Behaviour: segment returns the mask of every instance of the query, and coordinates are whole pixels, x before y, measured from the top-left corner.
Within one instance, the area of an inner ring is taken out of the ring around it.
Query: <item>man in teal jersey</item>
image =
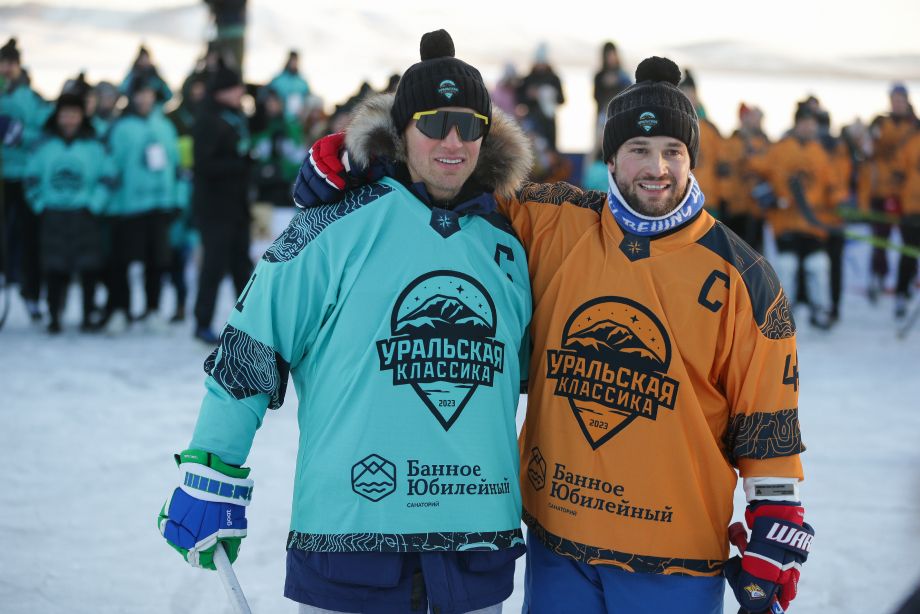
[[[79,274],[82,289],[83,320],[81,330],[93,330],[90,318],[95,306],[94,301],[95,288],[103,262],[103,250],[99,216],[108,204],[114,169],[103,145],[97,138],[85,110],[85,98],[79,94],[65,91],[58,98],[54,112],[45,125],[44,137],[30,154],[24,176],[26,196],[33,211],[41,219],[40,254],[46,283],[50,334],[61,333],[61,318],[66,302],[67,290],[72,274]]]
[[[181,482],[160,513],[159,526],[167,541],[193,565],[213,568],[214,549],[222,542],[234,560],[247,527],[244,511],[253,491],[248,468],[241,467],[267,410],[282,405],[289,374],[297,391],[300,440],[294,491],[285,595],[301,604],[301,612],[498,612],[513,587],[514,560],[522,554],[515,415],[532,304],[524,250],[505,219],[496,214],[493,193],[510,194],[523,180],[531,161],[527,139],[514,124],[493,110],[479,70],[453,57],[453,42],[440,30],[422,37],[422,61],[407,69],[395,95],[368,100],[357,113],[348,138],[375,140],[386,134],[396,136],[395,164],[385,178],[348,193],[340,203],[301,211],[261,259],[221,335],[219,348],[207,359],[207,391],[189,449],[178,455]]]
[[[19,283],[21,295],[31,319],[35,322],[42,320],[38,302],[41,291],[41,272],[39,246],[39,219],[28,206],[24,192],[23,178],[30,150],[40,138],[43,125],[52,108],[30,87],[29,78],[21,64],[21,55],[15,39],[11,38],[0,49],[0,124],[0,150],[2,161],[2,185],[6,214],[6,226],[0,230],[6,234],[6,241],[0,241],[0,245],[7,245],[7,253],[0,255],[0,266],[5,261],[11,280]]]
[[[177,169],[179,161],[178,138],[175,128],[156,105],[156,86],[154,81],[138,76],[131,81],[130,105],[108,132],[107,143],[117,174],[117,185],[106,213],[111,221],[112,244],[109,268],[109,296],[107,308],[108,319],[105,329],[110,335],[124,332],[132,316],[128,269],[131,262],[140,261],[144,263],[145,309],[139,316],[154,328],[160,324],[159,307],[162,277],[169,264],[169,226],[177,204]]]
[[[307,80],[299,73],[299,55],[297,51],[291,50],[283,70],[270,81],[260,98],[270,91],[276,92],[282,102],[285,118],[289,120],[298,120],[311,92]]]

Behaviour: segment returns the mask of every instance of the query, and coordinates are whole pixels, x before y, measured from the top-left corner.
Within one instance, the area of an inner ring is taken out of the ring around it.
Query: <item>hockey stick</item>
[[[905,339],[913,327],[920,317],[920,303],[918,303],[897,330],[897,338],[901,340]]]
[[[851,231],[838,229],[818,219],[810,203],[806,199],[800,176],[794,175],[789,178],[788,184],[793,198],[798,208],[809,225],[830,232],[842,233],[845,238],[866,242],[878,248],[893,250],[910,257],[920,258],[920,249],[906,245],[899,245],[872,235],[867,235]]]
[[[735,522],[730,526],[728,531],[730,542],[735,545],[742,557],[747,549],[748,542],[746,530],[741,522]],[[768,610],[772,614],[785,614],[775,595]],[[738,610],[738,614],[751,614],[742,607]]]
[[[251,614],[250,608],[234,572],[223,544],[218,542],[213,558],[215,566],[223,583],[228,596],[235,609],[238,614]]]

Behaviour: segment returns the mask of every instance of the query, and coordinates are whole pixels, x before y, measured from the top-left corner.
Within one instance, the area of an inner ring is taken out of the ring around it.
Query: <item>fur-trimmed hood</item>
[[[533,165],[533,155],[529,139],[517,124],[493,105],[490,131],[482,146],[476,168],[471,178],[479,184],[493,189],[497,195],[511,196],[527,177]],[[390,113],[394,98],[394,94],[380,94],[368,98],[357,107],[346,131],[345,143],[350,159],[360,166],[367,166],[372,158],[383,158],[403,163],[407,160],[404,140],[397,132]]]

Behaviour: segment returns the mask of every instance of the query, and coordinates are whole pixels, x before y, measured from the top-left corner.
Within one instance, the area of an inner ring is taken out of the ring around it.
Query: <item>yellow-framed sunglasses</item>
[[[416,112],[411,118],[417,122],[416,126],[421,133],[430,138],[440,140],[445,139],[455,126],[462,141],[475,141],[483,136],[489,123],[489,117],[473,112],[461,111],[433,110]]]

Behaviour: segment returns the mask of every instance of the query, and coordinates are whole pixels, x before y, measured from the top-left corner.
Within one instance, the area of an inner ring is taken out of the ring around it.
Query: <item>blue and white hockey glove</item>
[[[215,549],[222,543],[226,548],[231,563],[237,558],[241,540],[247,535],[247,521],[245,517],[245,509],[250,503],[254,482],[247,478],[251,469],[233,467],[222,462],[217,455],[199,450],[186,450],[175,456],[180,472],[180,486],[176,488],[159,513],[157,527],[170,545],[180,553],[192,566],[215,570],[213,559]]]

